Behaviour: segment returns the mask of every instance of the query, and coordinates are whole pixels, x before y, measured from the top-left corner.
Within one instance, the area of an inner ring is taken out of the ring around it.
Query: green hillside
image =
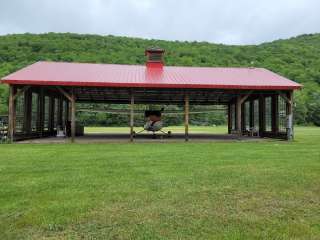
[[[44,60],[76,62],[131,64],[143,64],[145,60],[144,49],[150,46],[158,46],[166,49],[166,65],[205,66],[222,66],[226,67],[237,66],[250,66],[267,68],[300,83],[304,84],[304,89],[296,93],[296,122],[300,124],[315,124],[320,125],[320,34],[304,35],[289,39],[256,45],[244,46],[232,46],[202,42],[190,42],[147,40],[135,38],[108,36],[50,33],[46,34],[24,34],[0,36],[0,78],[18,69],[37,61]],[[7,112],[7,89],[4,84],[0,89],[0,114]]]

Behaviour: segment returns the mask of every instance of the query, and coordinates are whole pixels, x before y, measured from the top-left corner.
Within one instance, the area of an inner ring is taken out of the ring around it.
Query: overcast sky
[[[126,36],[172,40],[205,41],[229,44],[253,44],[295,36],[300,34],[320,32],[320,0],[202,0],[0,0],[0,35],[11,33],[20,33],[29,32],[33,33],[54,32],[69,32]]]

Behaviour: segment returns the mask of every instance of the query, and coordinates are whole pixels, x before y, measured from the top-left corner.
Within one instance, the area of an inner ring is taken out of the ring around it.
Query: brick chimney
[[[145,56],[147,56],[146,66],[149,68],[162,68],[164,64],[164,60],[163,58],[165,51],[165,50],[158,48],[149,48],[145,50]]]

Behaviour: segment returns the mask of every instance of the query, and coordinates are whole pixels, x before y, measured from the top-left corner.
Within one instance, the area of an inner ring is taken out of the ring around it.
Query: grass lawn
[[[290,143],[283,141],[249,142],[182,143],[118,144],[46,144],[14,144],[0,145],[0,239],[190,239],[320,239],[320,128],[310,127],[296,127],[296,141]]]

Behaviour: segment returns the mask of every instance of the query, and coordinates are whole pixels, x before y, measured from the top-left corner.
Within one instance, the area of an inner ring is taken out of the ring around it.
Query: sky
[[[218,43],[244,45],[249,44],[254,44],[292,37],[303,34],[320,32],[320,0],[314,0],[189,0],[0,0],[0,35],[19,33],[71,32],[78,33],[110,35],[136,37],[154,39],[189,41],[205,41]]]

